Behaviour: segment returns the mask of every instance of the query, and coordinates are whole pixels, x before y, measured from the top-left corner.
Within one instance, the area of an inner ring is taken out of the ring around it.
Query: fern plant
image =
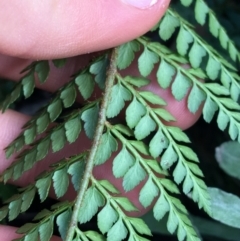
[[[240,93],[238,66],[240,55],[239,51],[214,13],[204,0],[181,0],[181,4],[189,10],[194,9],[195,20],[199,25],[206,26],[222,48],[215,48],[196,32],[196,28],[172,5],[159,23],[152,31],[159,39],[155,41],[147,35],[105,52],[93,59],[84,69],[80,69],[73,77],[71,81],[60,88],[48,104],[25,124],[23,132],[11,143],[6,148],[7,159],[17,153],[16,161],[2,173],[2,179],[6,182],[11,179],[18,180],[25,171],[29,170],[39,161],[43,160],[50,151],[58,152],[68,143],[72,143],[86,135],[92,142],[91,147],[74,156],[70,156],[50,166],[48,170],[36,178],[34,183],[20,189],[19,193],[10,198],[0,210],[1,220],[8,216],[9,220],[15,219],[19,214],[28,210],[35,196],[39,195],[41,203],[45,201],[52,187],[57,198],[64,197],[71,183],[77,193],[76,199],[67,201],[60,201],[49,209],[45,209],[38,213],[31,223],[26,223],[16,231],[22,235],[19,241],[36,240],[48,241],[52,237],[54,224],[57,224],[62,239],[68,241],[79,240],[138,241],[151,240],[151,231],[142,218],[130,215],[137,209],[129,199],[119,194],[119,190],[110,181],[97,179],[92,171],[94,166],[104,164],[109,158],[113,157],[112,172],[115,177],[123,179],[123,189],[127,192],[134,189],[141,183],[139,200],[144,208],[152,209],[153,216],[157,220],[167,217],[167,229],[172,234],[176,233],[179,240],[201,240],[191,220],[187,208],[182,204],[179,194],[182,192],[195,202],[197,206],[211,216],[211,202],[207,187],[203,180],[204,175],[199,166],[199,159],[190,146],[190,139],[180,128],[169,126],[168,122],[174,121],[174,117],[164,109],[166,102],[159,96],[142,88],[150,83],[148,77],[156,67],[156,78],[159,86],[164,89],[170,88],[173,96],[178,102],[186,97],[188,110],[193,114],[202,109],[204,121],[211,122],[215,115],[220,130],[227,130],[231,139],[240,141],[240,107],[237,101]],[[41,83],[46,82],[50,70],[49,61],[38,61],[33,63],[24,70],[24,76],[1,104],[3,112],[22,95],[27,99],[34,92],[36,75]],[[132,65],[134,61],[138,62],[139,76],[126,76],[123,70]],[[97,214],[97,223],[99,230],[82,230],[82,224],[90,221]],[[79,93],[84,101],[79,109],[73,107]],[[53,60],[54,64],[58,67],[64,66],[66,60]],[[95,98],[95,84],[101,89],[102,94]]]

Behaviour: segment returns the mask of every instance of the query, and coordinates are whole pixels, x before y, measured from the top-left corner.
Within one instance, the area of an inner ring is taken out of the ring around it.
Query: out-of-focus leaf
[[[216,148],[215,155],[217,161],[221,169],[222,169],[229,175],[236,178],[240,179],[240,145],[238,142],[230,141],[223,143],[223,144]]]

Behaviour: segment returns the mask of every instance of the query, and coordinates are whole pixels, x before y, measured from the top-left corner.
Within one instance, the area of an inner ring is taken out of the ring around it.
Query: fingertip
[[[169,4],[170,0],[160,0],[149,8],[143,10],[138,8],[127,5],[120,0],[113,1],[111,0],[106,1],[94,0],[90,1],[86,0],[79,1],[75,0],[71,1],[71,4],[66,0],[54,4],[47,1],[38,2],[26,0],[24,2],[15,0],[0,1],[0,23],[4,23],[4,27],[0,25],[0,53],[17,57],[36,59],[47,59],[68,57],[101,50],[116,46],[133,39],[145,33],[158,22],[165,12]]]

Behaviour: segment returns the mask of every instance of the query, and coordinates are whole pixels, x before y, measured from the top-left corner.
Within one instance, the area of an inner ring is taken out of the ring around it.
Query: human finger
[[[68,0],[54,2],[50,2],[46,0],[40,1],[23,0],[25,1],[11,0],[8,1],[0,0],[0,53],[17,57],[33,59],[48,59],[68,57],[101,50],[116,46],[133,39],[145,33],[158,22],[165,12],[169,4],[170,0],[114,0],[94,0],[90,1],[86,0],[72,0],[70,5]]]

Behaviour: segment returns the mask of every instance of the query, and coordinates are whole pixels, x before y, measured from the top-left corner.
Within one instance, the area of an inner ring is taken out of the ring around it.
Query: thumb
[[[20,1],[16,0],[0,1],[0,53],[17,57],[35,59],[47,59],[68,57],[101,50],[116,46],[133,39],[145,33],[158,22],[165,12],[169,4],[170,0],[83,0],[70,0],[53,1],[45,0],[40,1],[24,0]]]

